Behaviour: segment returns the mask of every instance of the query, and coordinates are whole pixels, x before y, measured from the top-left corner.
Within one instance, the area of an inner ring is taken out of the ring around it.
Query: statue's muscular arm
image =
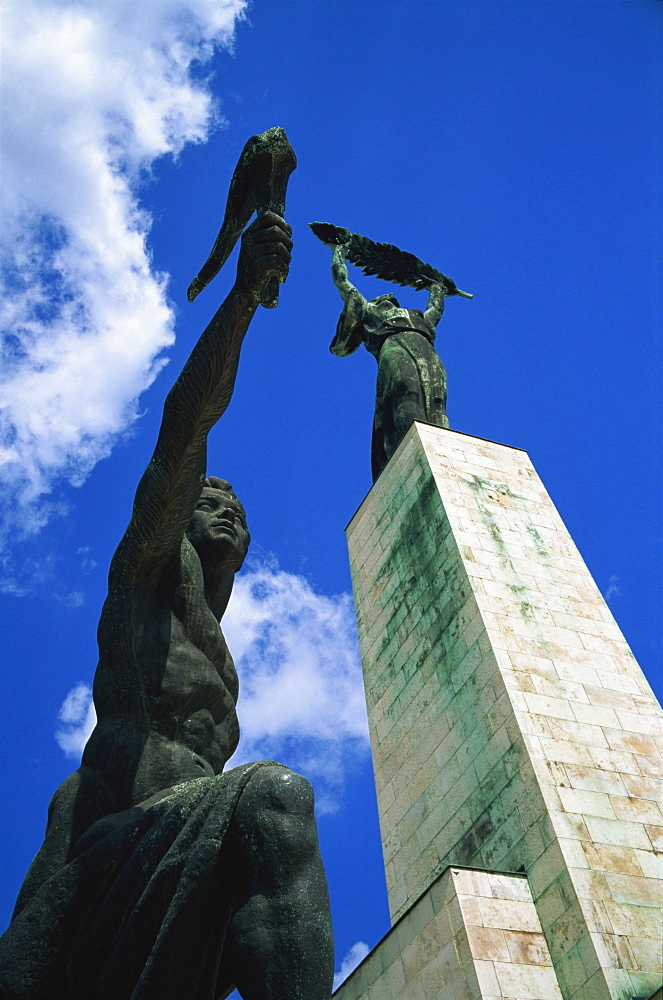
[[[178,549],[200,493],[206,469],[207,435],[229,405],[234,387],[242,342],[259,302],[260,291],[267,275],[276,269],[283,279],[287,274],[292,244],[290,227],[277,215],[265,213],[244,232],[235,285],[198,341],[166,400],[160,431],[154,453],[137,489],[131,520],[112,562],[109,577],[110,585],[134,586],[150,579]]]
[[[424,313],[424,318],[434,327],[436,327],[442,316],[444,309],[444,297],[442,285],[436,283],[431,286],[429,296],[427,307]]]

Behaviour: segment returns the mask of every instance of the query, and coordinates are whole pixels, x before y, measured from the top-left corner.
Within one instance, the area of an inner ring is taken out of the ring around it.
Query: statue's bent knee
[[[267,776],[265,793],[268,804],[273,808],[290,814],[303,816],[313,814],[314,796],[313,789],[309,781],[300,774],[284,768],[276,770]]]
[[[314,793],[308,779],[286,768],[275,765],[260,768],[252,776],[240,798],[236,812],[237,830],[244,849],[260,868],[271,868],[273,854],[278,855],[280,870],[302,862],[317,853],[317,835],[314,814]]]
[[[253,775],[242,798],[246,804],[250,804],[261,811],[266,810],[296,817],[313,816],[314,798],[313,788],[307,779],[286,767],[276,766],[262,767]]]

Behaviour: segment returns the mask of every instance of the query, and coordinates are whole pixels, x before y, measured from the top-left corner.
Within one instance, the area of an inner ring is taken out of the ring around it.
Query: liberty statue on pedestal
[[[375,481],[414,419],[447,428],[450,424],[446,415],[447,383],[445,367],[434,348],[437,326],[443,313],[445,296],[456,295],[471,298],[470,294],[459,290],[453,281],[428,264],[390,244],[375,242],[343,228],[324,223],[310,223],[311,228],[321,241],[332,247],[332,277],[345,303],[329,350],[340,358],[353,353],[362,343],[378,362],[378,370],[371,453],[372,476]],[[364,272],[404,285],[430,290],[426,311],[402,308],[396,296],[389,293],[367,301],[349,279],[346,259],[362,267]]]

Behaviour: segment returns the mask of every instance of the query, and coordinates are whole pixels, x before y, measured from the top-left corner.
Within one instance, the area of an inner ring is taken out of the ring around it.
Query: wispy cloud
[[[604,594],[604,598],[608,603],[615,596],[620,595],[620,589],[618,585],[619,581],[619,576],[613,574],[609,579],[607,587]]]
[[[56,557],[51,553],[41,553],[38,559],[33,558],[25,559],[19,564],[13,553],[9,551],[0,554],[0,593],[11,594],[18,597],[23,597],[30,593],[38,592],[44,587],[52,585],[56,566]]]
[[[66,590],[59,592],[57,591],[53,593],[54,598],[67,607],[73,609],[81,607],[85,602],[85,597],[82,591],[74,589],[75,590]]]
[[[91,550],[89,546],[82,546],[77,549],[77,555],[81,556],[81,569],[86,575],[92,572],[98,565],[96,561],[89,554]]]
[[[162,353],[173,341],[173,316],[166,298],[166,276],[154,272],[146,245],[151,219],[140,206],[136,193],[156,157],[178,153],[187,142],[202,142],[220,116],[199,69],[218,46],[228,45],[247,0],[162,0],[145,3],[123,0],[9,0],[3,13],[3,168],[2,201],[4,270],[1,277],[2,379],[0,383],[0,465],[3,502],[10,526],[38,531],[58,507],[58,498],[43,501],[60,479],[78,485],[137,415],[137,399],[163,365]],[[15,516],[29,507],[30,519]]]
[[[240,676],[240,695],[238,710],[242,734],[240,744],[229,766],[256,759],[275,759],[307,775],[315,785],[318,811],[331,811],[338,807],[350,761],[368,752],[368,729],[352,601],[349,594],[328,596],[317,593],[304,577],[282,571],[275,562],[255,563],[239,576],[222,626]],[[89,685],[78,684],[67,696],[60,711],[56,740],[68,756],[80,755],[95,722]]]
[[[361,941],[357,941],[349,950],[344,957],[341,966],[340,971],[334,975],[333,986],[334,992],[364,959],[369,951],[368,945]]]

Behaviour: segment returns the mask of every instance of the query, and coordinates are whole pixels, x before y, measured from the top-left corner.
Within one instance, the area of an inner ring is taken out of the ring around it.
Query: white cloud
[[[96,723],[96,715],[92,699],[92,690],[88,684],[81,682],[69,691],[58,713],[58,719],[60,724],[55,733],[56,740],[67,757],[80,759],[85,745]]]
[[[609,579],[607,588],[604,594],[604,598],[608,603],[615,596],[619,596],[621,592],[618,585],[619,581],[619,576],[613,574]]]
[[[369,951],[368,945],[362,941],[358,941],[349,949],[342,962],[340,971],[335,974],[333,982],[333,990],[336,991],[341,984],[365,958]]]
[[[329,596],[316,593],[304,577],[282,571],[274,564],[255,565],[237,577],[229,607],[222,626],[240,676],[239,716],[242,736],[232,765],[259,758],[276,759],[306,774],[315,783],[319,811],[334,810],[350,758],[368,750],[368,729],[352,599],[349,594]]]
[[[329,596],[316,593],[304,577],[285,572],[274,563],[255,564],[237,577],[229,607],[222,626],[240,676],[239,716],[242,735],[240,745],[229,766],[256,759],[276,759],[307,775],[315,784],[318,812],[332,811],[338,807],[340,794],[349,762],[368,751],[368,729],[352,599],[348,594]],[[60,746],[70,757],[80,754],[95,722],[90,687],[79,683],[66,697],[58,717],[62,724],[55,735]]]
[[[247,0],[164,0],[142,3],[123,0],[8,0],[3,13],[3,162],[2,209],[5,260],[0,313],[3,340],[0,391],[0,460],[4,503],[11,515],[29,506],[31,530],[38,530],[59,506],[57,500],[35,503],[63,479],[78,485],[137,415],[137,399],[163,365],[161,354],[173,341],[173,317],[165,296],[166,276],[154,273],[145,242],[152,220],[139,206],[136,191],[156,157],[178,153],[187,142],[202,142],[219,116],[199,69],[219,45],[228,45]]]

